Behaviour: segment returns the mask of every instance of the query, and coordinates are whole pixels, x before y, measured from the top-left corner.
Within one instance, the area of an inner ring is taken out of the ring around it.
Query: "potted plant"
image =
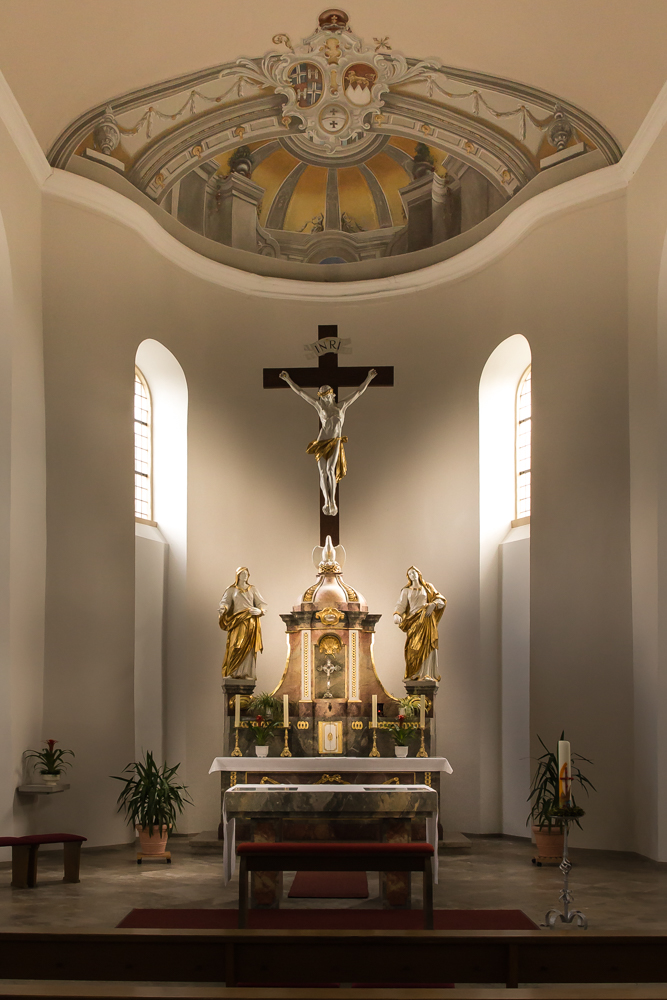
[[[265,691],[253,697],[249,705],[249,710],[261,714],[264,719],[271,720],[274,712],[278,714],[281,708],[281,703],[270,693]]]
[[[257,714],[254,720],[248,722],[248,727],[252,734],[255,741],[255,752],[258,757],[264,757],[268,756],[269,748],[267,744],[268,740],[273,734],[274,730],[278,727],[279,723],[273,720],[265,718],[262,714]]]
[[[39,769],[44,781],[48,786],[57,784],[62,773],[71,765],[71,761],[65,759],[66,755],[75,756],[72,750],[59,748],[55,749],[56,740],[49,739],[42,750],[32,750],[25,752],[26,759],[34,758],[42,765]],[[32,765],[37,768],[38,764]]]
[[[532,821],[532,831],[534,835],[538,854],[542,858],[554,858],[560,861],[562,857],[564,832],[560,817],[553,813],[559,809],[559,770],[557,754],[549,750],[538,734],[538,739],[545,751],[537,760],[538,765],[532,782],[530,794],[527,800],[530,804],[530,813],[527,819],[527,824]],[[589,759],[573,752],[571,756],[572,786],[576,783],[589,794],[589,788],[595,790],[594,786],[579,768],[578,762],[592,763]],[[579,817],[584,813],[576,804],[575,797],[571,794],[571,806],[568,810],[568,816],[581,828]],[[564,731],[559,739],[564,740]]]
[[[164,855],[169,831],[175,829],[177,814],[182,814],[185,804],[193,804],[186,787],[177,781],[176,774],[180,764],[170,767],[166,762],[158,766],[149,750],[143,762],[133,762],[127,765],[121,776],[111,776],[116,780],[123,782],[124,786],[118,797],[118,811],[125,810],[128,822],[138,830],[142,854]]]
[[[407,742],[415,736],[415,730],[413,724],[406,722],[406,714],[399,714],[394,722],[390,723],[387,728],[395,744],[395,756],[401,758],[407,757],[409,748]]]

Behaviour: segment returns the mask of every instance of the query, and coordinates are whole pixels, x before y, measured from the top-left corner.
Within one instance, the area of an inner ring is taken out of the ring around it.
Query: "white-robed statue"
[[[438,624],[446,606],[446,599],[429,583],[424,580],[421,573],[414,565],[407,570],[407,586],[403,587],[394,611],[393,620],[406,634],[405,653],[405,662],[406,666],[405,679],[418,680],[426,679],[439,681],[438,666]]]
[[[225,657],[222,668],[223,676],[231,676],[237,678],[255,678],[257,653],[263,650],[260,621],[260,617],[265,613],[267,605],[254,585],[249,583],[249,571],[247,567],[240,567],[237,571],[234,583],[226,589],[219,606],[219,622],[220,628],[227,631],[227,639]]]
[[[342,431],[346,410],[364,392],[377,373],[375,369],[371,369],[362,385],[343,401],[336,403],[334,390],[328,385],[321,386],[315,399],[310,396],[295,383],[286,371],[281,372],[279,377],[285,381],[293,391],[316,409],[321,423],[321,428],[317,439],[309,443],[306,452],[315,456],[318,466],[321,490],[324,500],[322,510],[325,515],[335,516],[338,511],[335,497],[337,483],[346,475],[347,469],[344,445],[348,438],[342,435]]]

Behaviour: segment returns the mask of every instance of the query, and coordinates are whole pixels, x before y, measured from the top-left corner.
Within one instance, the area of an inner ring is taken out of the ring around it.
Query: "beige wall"
[[[4,126],[0,121],[0,402],[0,715],[2,750],[0,766],[0,832],[4,835],[32,832],[49,812],[45,799],[19,799],[15,791],[23,776],[22,753],[29,747],[41,744],[42,733],[42,711],[45,538],[44,414],[41,317],[41,193]],[[66,740],[66,732],[53,735]]]
[[[629,376],[631,411],[632,560],[636,742],[635,793],[636,844],[639,851],[667,861],[667,739],[665,655],[667,648],[665,608],[667,555],[665,538],[667,487],[667,465],[665,449],[667,418],[667,374],[664,361],[667,344],[667,276],[663,249],[667,232],[667,189],[664,178],[664,163],[667,152],[667,129],[663,129],[630,185],[627,199],[629,316]]]
[[[183,365],[189,392],[188,650],[181,666],[188,684],[182,709],[188,753],[183,765],[196,805],[187,821],[191,831],[214,827],[218,817],[218,779],[207,775],[210,760],[220,749],[220,665],[223,643],[214,611],[238,564],[245,563],[269,604],[258,688],[272,688],[284,666],[285,638],[279,617],[314,578],[310,554],[319,537],[316,470],[303,451],[316,429],[310,409],[289,392],[262,390],[261,367],[302,365],[302,344],[315,338],[317,323],[338,323],[341,335],[353,337],[354,355],[342,363],[396,365],[395,389],[371,389],[347,414],[349,476],[342,486],[341,538],[348,551],[345,577],[382,616],[374,649],[379,673],[393,693],[401,694],[402,637],[389,618],[408,565],[416,563],[450,601],[441,626],[442,684],[438,707],[439,750],[450,758],[455,773],[444,782],[445,826],[480,833],[486,802],[500,778],[499,747],[480,750],[484,697],[479,645],[478,403],[479,376],[491,351],[508,336],[520,332],[530,341],[533,359],[535,448],[532,541],[532,729],[553,744],[563,727],[578,750],[595,760],[591,776],[598,787],[579,844],[620,849],[633,847],[625,803],[632,790],[631,740],[632,726],[624,200],[619,198],[546,223],[481,273],[454,284],[368,303],[325,305],[266,300],[231,292],[181,272],[123,227],[77,207],[48,201],[45,211],[45,343],[49,494],[48,513],[47,693],[50,718],[73,725],[79,749],[76,790],[66,805],[94,844],[127,838],[114,814],[116,787],[108,780],[132,755],[133,572],[131,393],[135,349],[146,336],[161,341]]]

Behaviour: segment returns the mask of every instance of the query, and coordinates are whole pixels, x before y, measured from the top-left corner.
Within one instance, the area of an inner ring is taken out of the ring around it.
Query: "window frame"
[[[141,383],[146,394],[148,402],[148,413],[149,417],[147,425],[148,429],[149,455],[148,489],[150,514],[153,515],[154,509],[153,457],[153,410],[152,395],[147,381],[141,369],[135,363],[135,380],[133,384],[133,444],[135,484],[134,513],[135,522],[152,526],[157,526],[155,519],[143,517],[137,513],[136,480],[137,473],[136,462],[137,437],[136,430],[137,419],[136,414],[136,388],[135,384],[137,380]]]
[[[515,398],[515,417],[514,421],[515,433],[514,458],[515,468],[515,517],[511,523],[511,527],[518,527],[526,524],[530,524],[532,508],[532,359],[518,381]],[[531,404],[530,417],[525,419],[530,419],[531,423],[530,444],[530,465],[527,471],[530,473],[530,497],[529,514],[519,515],[519,481],[518,454],[520,421],[519,416],[519,408],[522,389],[529,376],[531,383]]]

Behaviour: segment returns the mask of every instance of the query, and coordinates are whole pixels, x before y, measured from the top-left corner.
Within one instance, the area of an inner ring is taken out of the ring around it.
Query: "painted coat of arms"
[[[287,98],[283,111],[283,120],[286,125],[296,119],[303,139],[322,152],[333,155],[347,148],[371,129],[372,114],[379,114],[383,104],[383,95],[393,86],[419,76],[427,66],[424,62],[410,67],[404,57],[391,52],[382,39],[373,48],[349,29],[347,15],[343,10],[331,8],[320,15],[318,31],[294,47],[286,34],[276,34],[273,43],[285,45],[287,52],[270,51],[262,61],[260,74],[255,63],[239,59],[239,64],[262,85],[269,86]]]

